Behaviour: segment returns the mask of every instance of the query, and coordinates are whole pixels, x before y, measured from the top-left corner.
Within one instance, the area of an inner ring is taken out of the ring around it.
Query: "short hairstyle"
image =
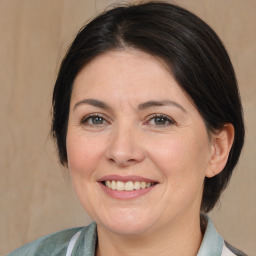
[[[160,57],[167,64],[180,87],[191,98],[202,117],[208,131],[213,132],[221,128],[227,123],[231,123],[235,130],[235,138],[225,167],[222,172],[211,178],[205,178],[203,196],[201,206],[201,212],[208,212],[214,207],[222,192],[226,187],[239,158],[244,143],[244,127],[242,106],[234,70],[226,50],[221,41],[213,30],[202,20],[190,12],[173,4],[158,1],[132,5],[119,6],[104,12],[83,27],[76,36],[61,64],[57,79],[55,84],[52,101],[52,133],[57,145],[60,163],[67,164],[66,137],[70,103],[73,82],[80,70],[92,59],[110,50],[132,48],[141,50],[153,56]]]

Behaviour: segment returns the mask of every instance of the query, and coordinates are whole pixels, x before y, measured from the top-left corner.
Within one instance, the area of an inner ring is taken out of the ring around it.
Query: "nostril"
[[[114,163],[116,161],[112,158],[108,159],[110,161],[108,162]]]
[[[108,160],[110,163],[114,163],[121,166],[124,166],[138,162],[135,160],[137,159],[129,158],[131,159],[124,157],[120,157],[120,156],[115,158],[113,157],[109,157]]]

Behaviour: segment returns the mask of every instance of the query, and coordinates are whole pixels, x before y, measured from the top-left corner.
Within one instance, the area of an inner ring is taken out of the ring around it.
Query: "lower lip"
[[[143,189],[128,191],[123,191],[113,190],[107,187],[100,182],[99,183],[99,184],[104,192],[111,197],[117,199],[125,200],[130,199],[134,199],[138,197],[142,196],[150,192],[156,185],[154,185],[150,187]]]

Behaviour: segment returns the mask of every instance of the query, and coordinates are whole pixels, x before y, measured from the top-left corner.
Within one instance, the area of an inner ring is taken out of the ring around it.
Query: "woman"
[[[73,186],[82,205],[95,222],[87,227],[65,230],[39,239],[15,251],[9,255],[159,255],[246,255],[230,245],[218,234],[209,218],[205,214],[212,210],[229,181],[233,169],[237,163],[244,142],[244,128],[241,104],[234,71],[226,50],[212,29],[196,16],[181,8],[171,4],[155,2],[130,6],[117,7],[98,16],[80,31],[72,44],[61,65],[53,95],[53,111],[52,132],[57,144],[61,163],[69,169]]]

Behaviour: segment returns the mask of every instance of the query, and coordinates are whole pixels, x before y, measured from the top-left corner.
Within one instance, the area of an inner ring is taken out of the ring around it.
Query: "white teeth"
[[[126,191],[130,191],[134,190],[134,185],[132,181],[129,181],[125,183],[125,189]]]
[[[116,190],[117,188],[117,186],[116,181],[112,181],[112,183],[110,180],[111,187],[109,187]]]
[[[118,191],[121,191],[125,190],[125,186],[124,182],[118,181],[116,182],[117,186],[116,187]]]
[[[140,183],[139,181],[135,181],[134,184],[134,188],[137,190],[141,188]]]
[[[114,190],[123,191],[129,191],[143,189],[147,188],[153,185],[153,183],[147,182],[134,181],[136,182],[128,181],[129,182],[116,181],[111,181],[107,180],[106,182],[105,180],[105,185],[109,188]]]
[[[144,189],[146,188],[146,182],[141,182],[141,188]]]
[[[107,180],[109,181],[106,181],[106,186],[109,187],[113,187],[111,185],[111,181]]]

